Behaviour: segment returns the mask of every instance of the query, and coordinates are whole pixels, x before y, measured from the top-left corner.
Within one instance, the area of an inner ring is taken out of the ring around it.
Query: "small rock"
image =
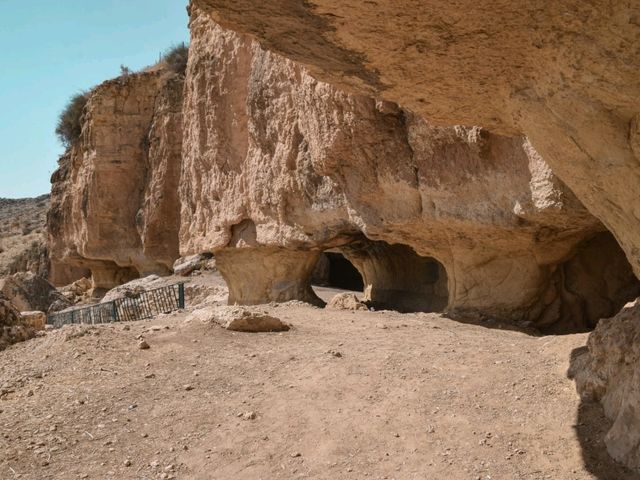
[[[194,389],[195,388],[191,385],[187,384],[188,385],[184,385],[183,387],[185,391],[190,391]]]
[[[343,357],[342,356],[341,352],[334,350],[330,350],[326,353],[330,354],[335,357],[339,358]]]
[[[252,420],[256,419],[256,413],[252,411],[248,412],[245,412],[242,416],[244,420]]]
[[[299,452],[290,453],[292,458],[300,457],[303,455]]]
[[[150,348],[150,346],[145,340],[141,340],[138,344],[138,348],[142,350],[145,350]]]
[[[368,310],[368,307],[357,298],[355,294],[351,293],[341,293],[334,296],[325,307],[331,309],[344,310]]]
[[[124,466],[126,467],[130,467],[132,464],[132,463],[130,459],[126,459],[124,462]]]

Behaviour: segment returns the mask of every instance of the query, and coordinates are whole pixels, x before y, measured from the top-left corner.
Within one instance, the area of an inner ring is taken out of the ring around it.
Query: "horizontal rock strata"
[[[103,83],[91,91],[83,117],[82,136],[60,160],[58,169],[52,176],[51,207],[48,216],[49,239],[53,268],[73,267],[90,270],[95,288],[103,291],[139,276],[154,273],[168,273],[178,255],[179,200],[177,195],[180,171],[182,96],[182,77],[157,69],[121,77]]]
[[[294,259],[326,249],[341,251],[351,259],[363,258],[367,241],[385,242],[394,255],[377,255],[358,264],[371,295],[396,308],[477,311],[504,318],[533,321],[551,329],[588,329],[600,318],[588,312],[570,307],[588,294],[580,289],[596,280],[577,280],[575,295],[565,295],[561,278],[565,263],[577,256],[582,244],[605,230],[555,175],[526,138],[497,135],[477,127],[437,127],[398,105],[347,93],[314,79],[305,68],[266,50],[250,38],[222,29],[193,4],[191,16],[192,44],[185,88],[183,165],[180,192],[182,203],[180,242],[182,254],[215,251],[220,270],[230,284],[231,302],[253,303],[292,298],[308,299],[308,269]],[[418,283],[400,277],[402,258],[410,253],[417,259],[427,257],[436,262],[415,272]],[[620,249],[613,243],[611,254],[619,263],[628,284],[613,286],[613,290],[633,289],[634,279]],[[622,294],[623,300],[611,301],[609,315],[631,298]],[[281,271],[265,267],[279,254]],[[290,293],[284,294],[272,285],[290,285]],[[429,285],[429,270],[439,272]],[[421,306],[414,302],[419,296],[428,297]],[[584,276],[600,276],[597,272],[583,270]],[[413,292],[404,292],[408,283],[416,286]],[[289,250],[293,262],[285,262]]]

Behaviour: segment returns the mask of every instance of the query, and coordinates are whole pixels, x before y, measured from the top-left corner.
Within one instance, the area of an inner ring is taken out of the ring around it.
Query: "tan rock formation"
[[[569,375],[575,378],[578,392],[584,401],[600,401],[608,418],[614,423],[604,439],[607,449],[612,457],[632,468],[640,470],[640,419],[637,414],[640,410],[640,377],[637,372],[640,361],[640,302],[636,301],[627,305],[619,314],[612,318],[601,320],[588,341],[588,350],[573,358]]]
[[[565,263],[576,255],[582,242],[605,230],[553,173],[526,138],[495,135],[476,127],[436,127],[397,105],[346,93],[312,78],[304,68],[262,48],[252,39],[222,29],[192,4],[192,42],[185,92],[183,168],[180,192],[182,203],[181,254],[215,251],[219,269],[229,284],[231,302],[252,303],[296,298],[309,300],[308,276],[319,250],[340,250],[356,264],[364,278],[369,298],[398,309],[443,309],[482,312],[504,318],[534,321],[549,329],[586,329],[598,320],[590,313],[572,307],[587,294],[564,295],[559,279]],[[635,282],[620,250],[613,243],[610,253],[630,284],[610,287],[615,290],[633,289]],[[601,278],[599,271],[582,269],[586,278],[576,282],[578,286],[595,283],[587,277]]]
[[[70,301],[52,285],[48,281],[41,277],[30,272],[18,273],[0,280],[0,290],[4,295],[19,311],[38,311],[49,312],[61,310],[70,306]]]
[[[177,235],[179,219],[179,205],[177,190],[180,174],[182,77],[159,68],[110,80],[92,90],[84,113],[81,139],[60,160],[60,166],[52,178],[52,195],[48,221],[51,254],[55,265],[78,267],[91,270],[94,287],[103,291],[137,277],[151,273],[168,273],[178,255]]]
[[[21,314],[23,324],[37,331],[44,330],[46,325],[46,313],[42,311],[24,311],[19,313]]]
[[[368,307],[356,297],[356,295],[352,293],[340,293],[331,298],[326,307],[331,309],[342,310],[368,310]]]
[[[219,306],[215,307],[206,307],[195,310],[187,319],[188,322],[196,320],[205,323],[215,323],[228,330],[250,333],[271,332],[280,332],[287,331],[291,328],[288,324],[262,310],[251,309],[226,306]]]
[[[640,6],[635,2],[582,2],[563,0],[544,5],[523,1],[476,2],[472,0],[452,3],[442,0],[418,3],[412,1],[316,0],[306,3],[290,0],[259,2],[255,0],[193,0],[192,8],[198,7],[225,27],[252,34],[266,47],[307,66],[315,77],[344,88],[394,101],[439,124],[479,124],[499,133],[524,133],[557,174],[576,194],[586,207],[606,225],[622,246],[636,274],[640,274],[640,185],[638,118],[640,110],[640,82],[636,81],[640,63]]]
[[[14,343],[32,338],[35,334],[35,330],[24,323],[21,315],[12,303],[0,291],[0,351],[4,350],[5,348]]]

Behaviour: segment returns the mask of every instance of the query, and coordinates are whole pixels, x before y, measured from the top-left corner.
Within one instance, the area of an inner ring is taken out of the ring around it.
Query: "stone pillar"
[[[273,302],[285,302],[291,300],[298,300],[318,305],[324,304],[314,293],[310,284],[310,277],[319,256],[320,251],[297,250],[278,247],[248,247],[244,248],[226,248],[215,252],[216,264],[218,269],[227,283],[229,290],[228,304],[252,305]]]

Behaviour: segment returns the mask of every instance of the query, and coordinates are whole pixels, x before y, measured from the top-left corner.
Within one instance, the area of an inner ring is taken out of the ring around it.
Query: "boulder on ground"
[[[23,312],[19,312],[22,317],[22,323],[27,326],[39,331],[45,329],[46,323],[46,316],[45,312],[39,311],[27,311]]]
[[[368,310],[368,306],[359,300],[355,294],[351,293],[341,293],[334,296],[329,302],[326,307],[327,308],[335,309],[340,310]]]
[[[35,336],[35,330],[27,325],[23,324],[22,316],[12,303],[7,298],[0,290],[0,351],[4,349],[11,344],[30,339]]]
[[[32,311],[36,310],[46,312],[61,310],[71,306],[71,302],[60,292],[44,278],[31,272],[18,273],[0,280],[0,289],[11,303],[20,311]]]
[[[90,278],[83,277],[64,287],[60,288],[60,291],[64,296],[68,300],[73,304],[79,303],[91,299],[92,285]]]
[[[211,260],[213,260],[213,254],[209,253],[202,253],[179,258],[175,262],[173,266],[173,270],[176,275],[187,276],[197,270],[206,269],[211,269]],[[215,269],[215,260],[214,260],[213,266]]]
[[[600,402],[604,409],[604,413],[613,423],[604,440],[608,452],[616,460],[633,469],[640,469],[640,394],[640,334],[640,299],[628,304],[615,317],[600,320],[595,330],[590,334],[586,349],[574,351],[568,377],[574,378],[578,392],[584,402]]]
[[[150,275],[143,278],[137,279],[116,287],[108,291],[102,299],[101,303],[112,301],[118,298],[128,297],[133,298],[138,297],[141,293],[158,288],[166,286],[169,284],[165,279],[157,275]]]
[[[215,323],[228,330],[244,332],[271,332],[288,331],[290,326],[276,317],[270,315],[266,312],[261,310],[228,306],[222,306],[218,307],[208,307],[197,310],[192,313],[187,321],[196,320],[209,323]]]

